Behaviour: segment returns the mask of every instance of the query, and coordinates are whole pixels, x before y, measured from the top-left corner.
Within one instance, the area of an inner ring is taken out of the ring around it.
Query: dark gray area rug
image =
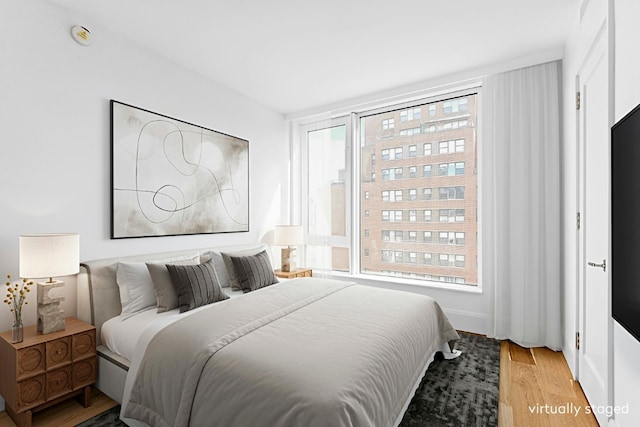
[[[498,418],[499,378],[500,344],[498,340],[470,334],[460,333],[461,338],[456,347],[463,352],[458,358],[450,360],[436,359],[429,367],[408,408],[400,425],[401,427],[454,426],[475,426],[480,427],[497,426]]]
[[[471,426],[483,427],[497,426],[498,412],[500,343],[496,340],[460,332],[461,339],[456,347],[463,352],[458,358],[450,360],[436,359],[429,367],[408,408],[400,425],[402,427]],[[120,406],[117,406],[77,426],[78,427],[127,427],[119,419]]]

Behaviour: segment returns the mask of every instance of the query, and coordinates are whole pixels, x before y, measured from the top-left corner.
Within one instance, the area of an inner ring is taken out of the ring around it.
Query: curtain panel
[[[545,346],[558,351],[562,345],[561,306],[561,223],[560,182],[561,64],[557,61],[486,77],[483,84],[482,119],[482,232],[482,272],[483,282],[489,291],[493,288],[493,306],[489,313],[489,335],[499,339],[509,339],[525,347]]]

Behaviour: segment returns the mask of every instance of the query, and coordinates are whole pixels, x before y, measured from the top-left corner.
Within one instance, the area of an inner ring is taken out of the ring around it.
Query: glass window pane
[[[361,164],[360,209],[360,247],[372,248],[368,257],[360,259],[360,271],[367,274],[441,281],[452,284],[477,285],[477,217],[476,132],[476,111],[477,95],[467,95],[407,108],[395,109],[360,117],[359,142]],[[366,179],[376,173],[384,178],[378,182]],[[372,155],[380,159],[379,166],[371,165]],[[368,218],[362,214],[367,208],[372,212]],[[368,236],[364,236],[363,229],[372,230]],[[369,192],[369,199],[365,199],[365,192]]]

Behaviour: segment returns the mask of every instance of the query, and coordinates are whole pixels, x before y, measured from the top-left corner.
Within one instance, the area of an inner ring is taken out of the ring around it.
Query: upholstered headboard
[[[202,254],[209,251],[228,252],[240,251],[257,248],[265,248],[271,258],[271,252],[265,244],[248,244],[242,245],[196,249],[121,257],[115,258],[87,261],[81,263],[77,281],[77,318],[96,326],[96,342],[100,345],[101,329],[103,322],[120,315],[122,309],[119,290],[116,280],[116,270],[118,262],[145,262],[168,259],[198,253]]]

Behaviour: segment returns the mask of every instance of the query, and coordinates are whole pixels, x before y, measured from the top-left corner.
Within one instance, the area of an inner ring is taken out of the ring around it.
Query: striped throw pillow
[[[224,300],[229,298],[222,290],[215,271],[213,259],[204,263],[196,265],[177,265],[167,264],[166,267],[171,277],[172,284],[175,288],[177,294],[180,313],[188,311],[201,306]]]
[[[238,284],[244,292],[248,292],[265,287],[278,282],[270,262],[269,257],[265,250],[255,255],[249,256],[231,256],[230,258],[237,273]]]

